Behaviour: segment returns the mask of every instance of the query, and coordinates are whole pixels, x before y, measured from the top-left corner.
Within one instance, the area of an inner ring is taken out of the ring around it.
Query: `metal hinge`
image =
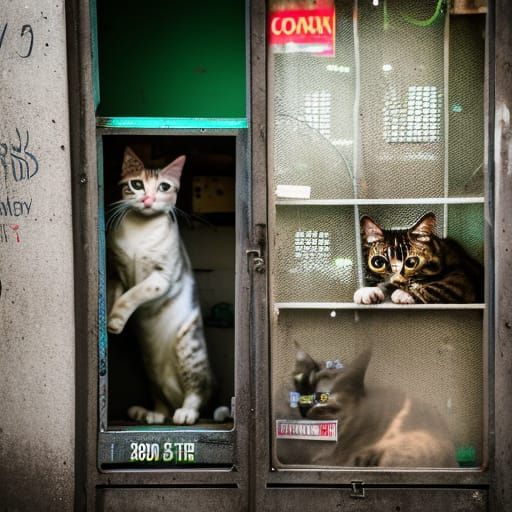
[[[352,491],[350,495],[351,498],[358,499],[363,499],[367,496],[365,496],[364,482],[362,481],[351,481]]]
[[[255,256],[252,259],[252,266],[253,270],[259,273],[264,273],[266,268],[265,262],[259,249],[248,249],[246,250],[247,262],[248,266],[249,264],[250,256],[253,255]]]

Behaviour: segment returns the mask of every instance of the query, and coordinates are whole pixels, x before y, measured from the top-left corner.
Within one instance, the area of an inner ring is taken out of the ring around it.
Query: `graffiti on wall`
[[[0,221],[4,220],[5,222],[0,222],[0,243],[12,242],[17,243],[21,242],[20,226],[18,222],[11,222],[16,218],[29,216],[32,208],[32,198],[18,197],[12,197],[8,192],[12,185],[27,182],[39,175],[39,162],[37,157],[30,149],[30,134],[28,130],[21,130],[15,127],[15,131],[10,139],[0,137],[0,172],[3,176],[4,187],[0,186]]]
[[[20,30],[15,30],[20,27],[14,28],[5,22],[2,26],[0,23],[0,51],[5,42],[9,39],[9,46],[14,49],[14,50],[19,57],[23,59],[30,57],[32,54],[34,43],[34,33],[31,24],[24,24]]]

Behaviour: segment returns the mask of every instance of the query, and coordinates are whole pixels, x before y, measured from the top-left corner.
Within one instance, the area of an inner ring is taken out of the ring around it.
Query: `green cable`
[[[384,31],[386,31],[389,27],[389,16],[387,6],[387,0],[384,0],[383,5],[383,19],[384,17],[383,26]]]
[[[439,17],[442,13],[443,9],[443,5],[445,4],[445,0],[438,0],[435,11],[432,17],[425,20],[417,20],[401,13],[400,14],[405,21],[416,26],[423,27],[427,27],[432,25]]]

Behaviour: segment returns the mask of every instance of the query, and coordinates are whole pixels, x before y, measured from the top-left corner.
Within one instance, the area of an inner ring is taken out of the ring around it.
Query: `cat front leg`
[[[122,284],[120,280],[115,278],[109,278],[107,286],[107,310],[110,312],[115,302],[123,293],[124,289]]]
[[[361,450],[356,454],[354,458],[353,465],[357,467],[374,467],[379,466],[383,455],[383,450],[379,448],[376,444],[375,446],[371,446]]]
[[[414,304],[415,300],[413,296],[407,292],[403,290],[398,288],[391,295],[391,299],[393,303],[398,304]]]
[[[181,407],[174,412],[173,419],[174,424],[194,424],[199,418],[199,409],[203,401],[200,395],[194,392],[190,392],[185,398]]]
[[[160,272],[153,272],[144,280],[124,293],[116,300],[108,317],[107,330],[112,333],[119,334],[123,330],[129,318],[138,307],[147,302],[158,298],[164,295],[167,291],[169,286],[168,279]]]
[[[183,324],[182,328],[178,334],[178,338],[175,349],[178,361],[179,373],[184,393],[183,403],[174,413],[173,420],[174,424],[194,424],[199,418],[199,408],[205,404],[211,393],[213,381],[207,353],[199,310],[192,312]]]
[[[385,301],[385,294],[381,288],[377,286],[373,287],[363,287],[357,290],[354,294],[354,302],[358,304],[366,304],[366,305],[379,303]]]

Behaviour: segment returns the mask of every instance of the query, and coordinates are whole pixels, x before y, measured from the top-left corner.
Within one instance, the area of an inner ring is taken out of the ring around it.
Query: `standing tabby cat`
[[[131,148],[125,148],[121,177],[122,199],[114,204],[112,224],[108,234],[108,246],[115,275],[109,285],[113,301],[108,317],[108,332],[120,334],[130,317],[134,315],[138,338],[142,351],[145,369],[151,383],[155,402],[155,411],[148,411],[141,407],[132,407],[128,412],[132,418],[150,423],[161,423],[173,413],[173,421],[177,424],[194,424],[199,416],[199,408],[204,405],[210,394],[212,379],[203,332],[200,309],[195,289],[195,282],[189,260],[181,240],[174,212],[185,156],[180,156],[161,170],[147,169]]]
[[[364,382],[366,370],[370,359],[370,351],[363,352],[351,365],[328,365],[324,362],[318,362],[302,350],[298,350],[294,375],[294,390],[302,395],[329,394],[326,401],[315,403],[306,408],[285,407],[286,399],[281,396],[277,401],[281,409],[278,414],[279,419],[338,420],[338,442],[280,439],[276,440],[277,458],[281,464],[359,467],[456,467],[455,449],[446,423],[432,407],[395,389],[382,387],[367,387]]]
[[[368,279],[374,286],[361,288],[354,293],[354,302],[362,304],[382,303],[389,294],[392,302],[402,304],[425,303],[462,303],[481,302],[483,298],[483,269],[480,263],[470,257],[456,241],[451,239],[441,239],[435,235],[436,219],[434,213],[427,213],[409,229],[395,230],[387,230],[380,227],[368,215],[361,218],[361,227],[366,264],[369,272]]]

